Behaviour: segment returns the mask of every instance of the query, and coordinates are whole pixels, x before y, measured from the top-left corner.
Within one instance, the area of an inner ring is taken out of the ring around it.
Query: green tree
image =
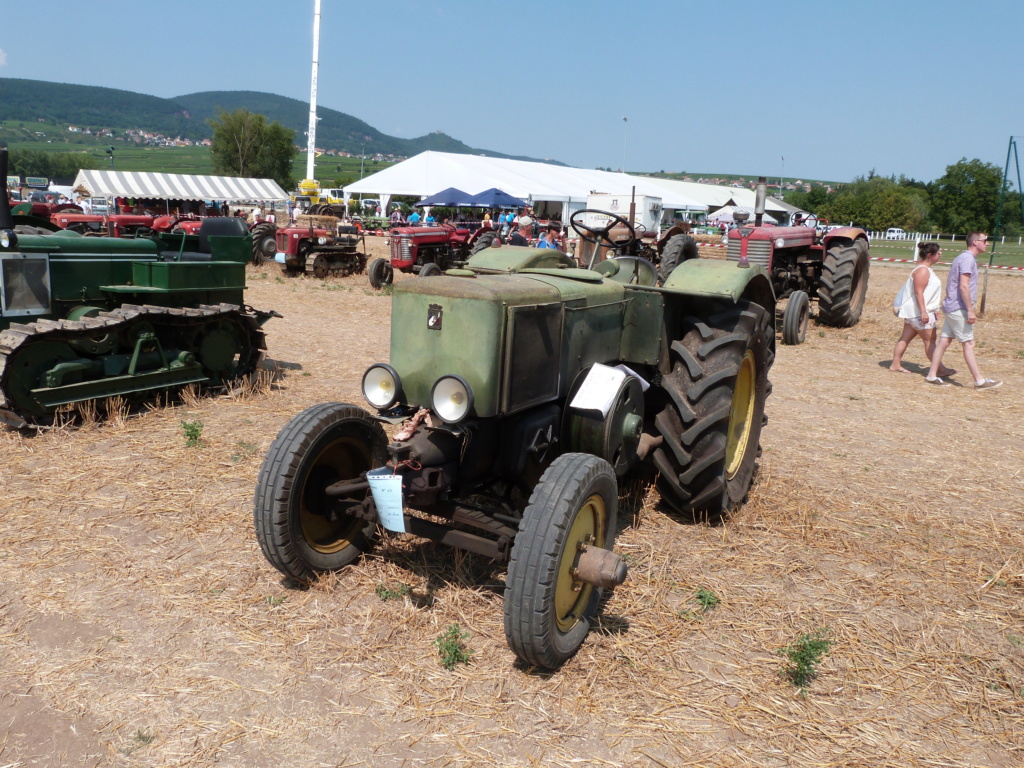
[[[293,155],[294,132],[286,128],[276,121],[268,124],[264,116],[241,109],[230,113],[220,110],[217,118],[209,120],[214,132],[211,148],[211,154],[215,170],[228,175],[255,178],[271,178],[287,190],[295,185],[291,177],[291,162]]]
[[[961,158],[959,162],[946,167],[946,174],[932,184],[930,217],[940,232],[965,235],[972,231],[990,232],[994,225],[998,206],[1000,188],[1002,181],[1002,172],[997,166],[974,159]]]
[[[12,175],[31,176],[40,176],[49,178],[72,179],[77,175],[78,171],[84,169],[88,170],[97,168],[95,159],[83,152],[62,153],[27,150],[11,150],[9,160],[9,171]]]

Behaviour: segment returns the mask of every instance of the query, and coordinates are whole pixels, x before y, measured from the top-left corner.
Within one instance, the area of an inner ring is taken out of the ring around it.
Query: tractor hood
[[[390,363],[401,377],[404,403],[427,407],[434,382],[444,375],[460,375],[473,389],[475,415],[480,418],[510,413],[563,396],[571,382],[565,381],[567,360],[601,362],[618,358],[626,303],[624,286],[589,272],[571,269],[540,269],[512,274],[474,274],[468,271],[455,275],[404,280],[395,285],[392,308]]]

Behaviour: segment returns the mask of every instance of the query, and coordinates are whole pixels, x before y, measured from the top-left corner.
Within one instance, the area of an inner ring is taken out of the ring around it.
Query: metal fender
[[[738,267],[736,262],[713,259],[690,259],[678,265],[670,275],[664,286],[667,291],[712,298],[727,298],[734,302],[750,292],[762,293],[766,288],[774,304],[774,296],[767,275],[761,267],[754,265],[744,268]]]

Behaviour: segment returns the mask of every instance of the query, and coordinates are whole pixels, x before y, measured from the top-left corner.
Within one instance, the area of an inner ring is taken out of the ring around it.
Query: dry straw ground
[[[760,476],[747,506],[719,528],[685,524],[658,510],[656,493],[637,483],[626,489],[617,547],[629,560],[632,576],[612,597],[581,652],[557,674],[536,674],[515,665],[502,631],[502,568],[419,540],[391,540],[354,568],[302,590],[286,585],[261,556],[252,533],[251,496],[262,457],[279,428],[302,408],[328,399],[361,403],[357,383],[366,364],[387,358],[389,299],[368,289],[366,278],[281,280],[272,266],[251,271],[250,303],[284,313],[268,327],[270,356],[282,373],[270,391],[198,400],[128,418],[34,435],[0,433],[4,477],[0,527],[0,766],[787,766],[1018,766],[1024,764],[1024,550],[1021,395],[1024,373],[1020,276],[994,274],[988,319],[978,327],[983,372],[1007,382],[1001,390],[975,393],[969,385],[937,389],[886,368],[899,327],[887,308],[907,268],[873,266],[866,318],[852,330],[812,327],[804,346],[778,349]],[[822,626],[835,641],[804,697],[780,676],[779,648]],[[450,672],[440,666],[434,640],[453,622],[468,630],[472,660]],[[182,421],[202,422],[202,445],[187,448]],[[693,596],[699,587],[714,592],[722,603],[704,613]],[[412,588],[399,600],[381,600],[376,586]],[[906,358],[910,367],[925,362],[919,345]],[[964,369],[956,349],[946,362]]]

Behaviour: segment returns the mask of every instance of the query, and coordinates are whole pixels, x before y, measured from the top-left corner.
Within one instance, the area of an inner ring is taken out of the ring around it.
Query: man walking
[[[972,232],[967,237],[967,249],[955,258],[951,265],[946,286],[946,293],[942,306],[945,319],[940,338],[935,349],[926,381],[939,386],[948,384],[936,375],[945,352],[955,337],[961,343],[964,359],[978,390],[999,388],[1003,382],[982,377],[977,364],[974,349],[974,327],[977,317],[973,308],[976,299],[978,271],[977,257],[986,251],[988,242],[986,233]]]

